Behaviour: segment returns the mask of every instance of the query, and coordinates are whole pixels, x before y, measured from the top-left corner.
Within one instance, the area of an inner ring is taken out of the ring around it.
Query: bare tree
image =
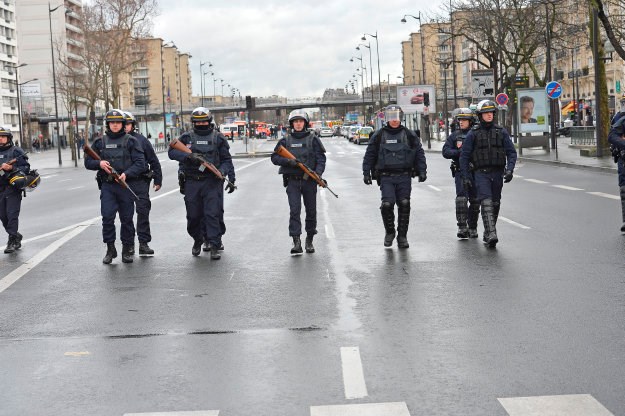
[[[607,37],[614,49],[621,59],[625,60],[625,48],[621,45],[625,44],[625,0],[588,0],[591,7],[595,7],[598,12],[598,17],[605,31]]]

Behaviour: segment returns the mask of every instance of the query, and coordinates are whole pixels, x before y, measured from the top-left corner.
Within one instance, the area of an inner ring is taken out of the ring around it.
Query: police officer
[[[151,237],[149,217],[151,206],[149,191],[151,181],[154,180],[154,186],[153,188],[156,192],[160,190],[162,185],[162,172],[160,163],[152,145],[150,141],[136,130],[136,120],[131,112],[124,112],[126,121],[125,128],[126,133],[135,138],[139,143],[143,149],[146,165],[145,171],[137,178],[129,179],[128,184],[139,198],[135,203],[135,207],[137,216],[136,223],[136,228],[139,244],[139,255],[143,256],[154,255],[154,250],[150,248],[148,243],[151,241]],[[131,250],[134,255],[134,243]]]
[[[397,244],[399,248],[409,248],[407,236],[410,214],[410,200],[412,185],[411,179],[418,176],[419,183],[427,180],[427,166],[424,150],[416,134],[401,124],[403,117],[403,110],[397,105],[389,105],[384,112],[386,124],[379,130],[373,133],[368,144],[363,161],[364,184],[372,185],[372,179],[375,178],[380,186],[382,203],[380,209],[385,230],[384,247],[391,247],[396,234],[394,206],[398,205]]]
[[[475,186],[478,201],[480,201],[484,226],[483,242],[490,247],[495,247],[498,241],[496,230],[496,224],[500,208],[501,192],[504,184],[511,181],[517,157],[516,151],[508,133],[504,128],[494,123],[494,116],[496,109],[496,104],[490,100],[484,100],[478,103],[476,110],[480,122],[474,126],[464,139],[460,155],[460,168],[463,180],[463,185],[468,188]],[[471,174],[471,164],[473,168],[473,181]]]
[[[472,111],[468,108],[459,108],[454,111],[455,129],[443,145],[442,154],[444,158],[451,159],[451,164],[450,169],[455,180],[456,190],[456,197],[455,201],[457,225],[458,225],[457,237],[461,239],[474,238],[478,238],[477,225],[479,213],[479,202],[476,197],[475,187],[464,188],[462,176],[459,172],[459,158],[463,142],[469,132],[475,117]],[[470,171],[470,179],[473,180],[473,175]]]
[[[191,119],[193,127],[192,131],[183,133],[178,140],[189,148],[193,153],[186,153],[170,147],[168,154],[171,159],[182,163],[182,170],[184,174],[184,197],[187,214],[187,232],[193,239],[192,256],[198,256],[201,252],[205,231],[207,240],[210,245],[211,259],[218,260],[221,256],[219,249],[221,242],[222,229],[219,223],[223,216],[223,182],[202,165],[202,159],[212,163],[226,177],[229,172],[234,170],[227,140],[222,134],[213,128],[212,123],[213,117],[209,110],[203,107],[199,107],[192,110]],[[230,193],[234,187],[227,184],[226,188]]]
[[[4,228],[9,235],[7,244],[3,253],[12,253],[21,247],[22,235],[18,232],[19,218],[21,207],[22,193],[24,181],[24,174],[30,170],[30,166],[28,162],[28,158],[23,150],[19,147],[13,144],[11,130],[0,126],[0,219]]]
[[[307,234],[305,242],[305,249],[307,253],[314,253],[313,239],[317,231],[317,212],[316,205],[317,183],[308,177],[304,177],[304,173],[298,166],[296,161],[280,156],[276,152],[281,145],[295,156],[297,160],[301,162],[320,176],[324,173],[326,162],[325,149],[321,141],[313,131],[309,131],[310,120],[308,115],[304,110],[298,109],[290,113],[288,119],[291,129],[291,133],[279,140],[271,157],[272,164],[280,166],[279,173],[283,175],[283,182],[286,189],[290,210],[289,233],[293,241],[293,246],[290,252],[295,255],[303,254],[300,236],[302,232],[301,215],[302,199],[305,207],[305,230]]]
[[[618,180],[620,191],[623,224],[620,228],[621,232],[625,232],[625,149],[625,94],[623,94],[620,101],[621,107],[620,111],[615,114],[611,121],[611,128],[608,137],[614,159],[617,164]]]
[[[100,197],[101,205],[103,243],[107,244],[107,251],[102,262],[109,265],[117,255],[115,244],[116,237],[115,218],[118,212],[121,223],[120,236],[122,243],[122,263],[133,263],[132,247],[134,243],[135,228],[133,223],[134,205],[134,200],[131,192],[117,183],[111,174],[113,169],[118,173],[121,179],[131,182],[139,178],[146,168],[143,150],[137,139],[125,132],[124,126],[126,122],[125,115],[121,110],[114,109],[107,112],[104,119],[106,127],[105,134],[94,141],[92,148],[102,159],[97,161],[85,153],[84,164],[87,169],[97,171],[97,179],[102,188]]]

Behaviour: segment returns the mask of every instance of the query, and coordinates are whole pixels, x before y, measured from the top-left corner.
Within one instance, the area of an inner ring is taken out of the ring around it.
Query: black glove
[[[465,189],[467,190],[473,187],[472,182],[471,180],[467,178],[463,178],[462,180],[462,184]]]
[[[366,185],[372,185],[372,178],[370,174],[365,172],[363,180]]]
[[[297,167],[298,165],[298,163],[296,159],[287,159],[287,166],[290,167]]]
[[[187,161],[192,165],[198,166],[202,164],[202,161],[201,156],[195,153],[190,153],[186,158]]]
[[[427,174],[425,173],[421,173],[417,176],[419,177],[418,181],[421,182],[425,182],[427,179]]]
[[[504,175],[504,183],[509,183],[513,178],[513,172],[511,171],[506,171]]]
[[[226,185],[225,190],[229,191],[227,193],[229,194],[235,191],[236,187],[234,186],[234,182],[232,181]]]

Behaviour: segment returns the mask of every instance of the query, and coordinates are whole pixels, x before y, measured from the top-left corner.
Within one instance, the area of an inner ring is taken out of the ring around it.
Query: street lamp
[[[363,124],[366,120],[365,99],[364,67],[363,68],[362,57],[351,57],[349,62],[354,62],[354,58],[359,60],[362,71],[360,71],[361,78],[362,94],[362,100],[363,120]],[[358,72],[358,67],[357,70]]]
[[[148,132],[148,124],[147,113],[148,97],[148,93],[149,87],[140,87],[140,88],[143,92],[144,115],[145,127],[145,132],[144,134],[147,138]]]
[[[210,68],[214,65],[210,62],[200,62],[200,74],[202,75],[201,80],[201,95],[202,93],[201,104],[203,108],[204,106],[205,84],[204,76],[201,74],[205,74],[202,69],[204,65],[208,64],[209,69]]]
[[[419,21],[420,46],[421,52],[421,62],[422,70],[423,81],[422,79],[423,84],[427,84],[426,77],[425,66],[424,53],[423,34],[421,26],[422,21],[421,23],[420,11],[418,15],[419,16],[410,15],[406,15],[401,19],[401,23],[405,23],[407,22],[405,18],[407,17],[411,17]]]
[[[23,63],[17,66],[12,66],[8,68],[15,69],[15,82],[17,90],[18,117],[20,137],[20,144],[24,147],[24,137],[22,127],[21,111],[20,96],[20,86],[26,83],[34,81],[32,80],[25,82],[21,84],[19,83],[18,74],[18,68],[26,66],[27,64]],[[26,141],[26,149],[30,151],[29,141]]]
[[[164,43],[161,41],[160,53],[161,57],[161,90],[162,106],[163,128],[163,138],[165,138],[167,133],[166,114],[165,95],[164,91],[165,81],[164,75],[163,54],[163,47],[172,47],[173,42],[171,41]],[[158,139],[158,134],[155,140],[156,142]],[[147,124],[147,117],[146,119],[146,126]],[[147,113],[147,108],[146,111]]]
[[[50,8],[50,2],[48,2],[49,20],[50,38],[52,61],[52,70],[54,98],[55,110],[55,120],[57,136],[58,160],[59,166],[62,166],[60,135],[59,137],[60,129],[59,131],[57,94],[56,81],[55,64],[54,53],[54,48],[52,34],[52,28],[51,17],[52,13],[64,5],[64,3],[54,8]],[[65,8],[65,14],[71,13],[71,10]]]
[[[377,30],[374,35],[366,33],[362,36],[361,40],[365,41],[366,40],[366,36],[374,37],[376,41],[377,67],[378,65],[378,80],[379,94],[380,104],[382,104],[381,80],[380,70],[379,49],[379,43]]]
[[[363,46],[367,48],[369,53],[370,63],[370,82],[372,99],[373,101],[373,74],[372,57],[372,53],[370,45],[369,41],[368,45],[360,44],[355,49],[360,51],[360,46]]]

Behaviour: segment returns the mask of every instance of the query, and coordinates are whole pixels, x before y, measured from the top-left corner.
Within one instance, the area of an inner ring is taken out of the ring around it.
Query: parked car
[[[334,134],[333,129],[330,127],[322,127],[319,132],[319,136],[322,137],[332,137]]]
[[[368,143],[370,138],[370,136],[373,132],[375,130],[371,127],[361,127],[355,132],[353,142],[358,145],[362,143]]]
[[[418,93],[410,99],[410,103],[413,104],[423,104],[424,102],[424,97],[423,93]]]
[[[350,126],[347,131],[347,139],[351,142],[353,141],[355,133],[359,130],[361,126]]]

